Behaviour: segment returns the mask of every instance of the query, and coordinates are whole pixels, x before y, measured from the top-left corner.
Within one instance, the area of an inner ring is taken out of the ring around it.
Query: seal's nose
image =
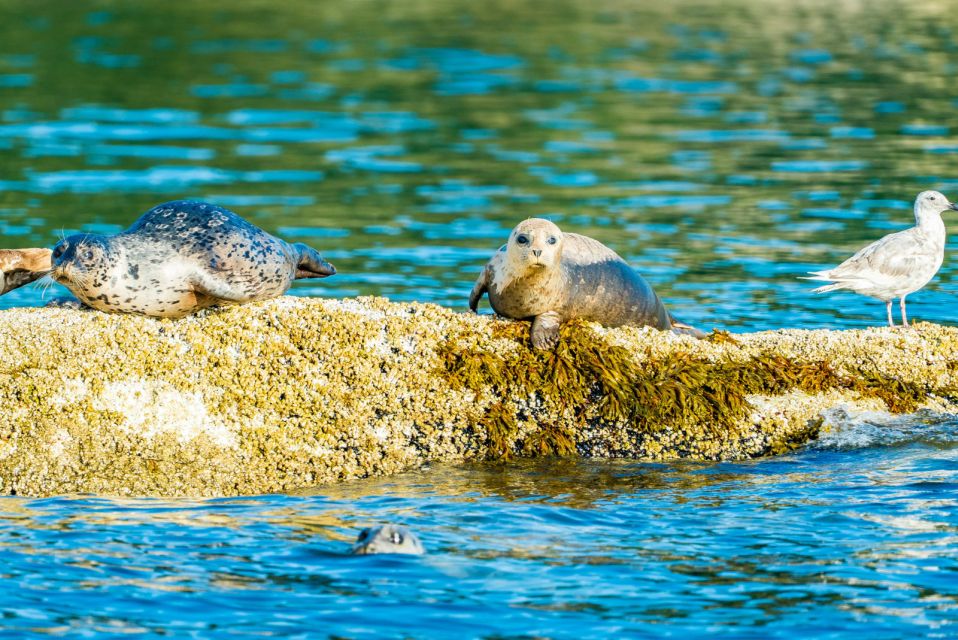
[[[541,256],[542,250],[540,249],[536,249],[532,250],[533,255],[538,258],[539,257]]]

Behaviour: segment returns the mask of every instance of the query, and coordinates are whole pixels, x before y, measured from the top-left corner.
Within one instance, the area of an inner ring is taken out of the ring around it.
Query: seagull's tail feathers
[[[830,284],[819,287],[812,290],[813,293],[821,293],[850,288],[850,282],[838,279],[832,272],[832,270],[821,270],[823,271],[809,272],[809,276],[800,276],[799,279],[822,281],[830,282]]]
[[[810,274],[806,276],[798,276],[799,279],[813,280],[830,281],[835,279],[832,274],[830,270],[820,270],[822,271],[808,272]]]
[[[844,282],[836,282],[831,284],[819,287],[812,290],[813,293],[823,293],[838,290],[844,289],[848,288],[848,283]]]

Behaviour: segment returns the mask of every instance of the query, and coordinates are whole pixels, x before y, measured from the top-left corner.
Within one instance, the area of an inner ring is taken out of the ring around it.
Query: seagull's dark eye
[[[526,234],[521,234],[517,236],[516,240],[517,244],[521,245],[525,245],[529,244],[529,238]]]
[[[548,244],[553,245],[555,245],[557,242],[557,238],[554,236],[550,236],[548,240]]]
[[[937,198],[934,196],[929,196],[928,199],[930,200],[934,200]]]
[[[398,532],[392,532],[390,539],[392,543],[398,545],[402,543],[403,539],[402,535]]]

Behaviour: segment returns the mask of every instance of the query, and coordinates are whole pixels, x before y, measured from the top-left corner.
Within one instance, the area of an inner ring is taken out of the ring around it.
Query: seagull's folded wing
[[[888,235],[865,247],[850,258],[831,270],[829,275],[832,280],[862,278],[871,275],[888,278],[907,277],[927,262],[934,260],[934,256],[928,253],[914,233],[914,229],[909,229],[904,231]]]

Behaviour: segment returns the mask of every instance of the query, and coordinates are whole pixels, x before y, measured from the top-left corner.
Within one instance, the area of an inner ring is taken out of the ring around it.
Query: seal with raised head
[[[364,529],[359,533],[356,542],[351,549],[351,553],[355,555],[382,554],[394,554],[421,555],[425,553],[424,547],[418,537],[407,528],[401,525],[386,524]]]
[[[44,248],[29,248],[25,249],[0,249],[0,295],[34,281],[47,274],[51,268],[51,250]]]
[[[488,292],[489,302],[497,314],[510,318],[532,321],[531,338],[534,348],[552,349],[558,341],[560,324],[576,317],[611,327],[627,325],[648,326],[702,337],[702,332],[674,320],[647,281],[612,250],[595,239],[573,233],[563,233],[556,224],[544,219],[532,218],[522,222],[513,229],[507,242],[485,266],[470,294],[469,306],[475,312],[483,294]]]
[[[277,297],[286,292],[295,279],[325,277],[336,273],[335,268],[315,250],[301,243],[291,244],[273,236],[223,207],[196,201],[173,201],[153,207],[124,231],[112,236],[81,234],[69,236],[56,245],[52,254],[52,279],[66,286],[86,306],[108,312],[124,312],[160,317],[180,317],[214,305],[235,304]]]

